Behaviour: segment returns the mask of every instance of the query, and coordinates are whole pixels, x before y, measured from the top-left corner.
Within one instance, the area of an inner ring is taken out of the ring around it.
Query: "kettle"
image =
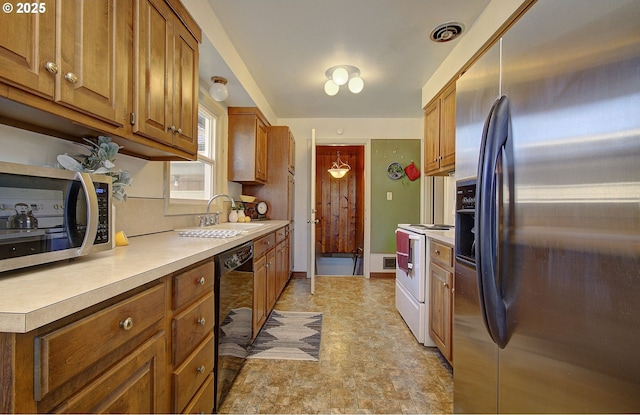
[[[24,203],[17,203],[15,206],[16,214],[10,217],[9,224],[10,228],[19,229],[37,229],[38,225],[37,218],[33,214],[28,205]]]

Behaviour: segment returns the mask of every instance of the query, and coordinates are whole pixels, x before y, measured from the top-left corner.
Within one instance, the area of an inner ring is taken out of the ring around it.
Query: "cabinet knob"
[[[449,287],[448,283],[444,283],[444,287],[445,289]]]
[[[131,316],[120,322],[120,326],[123,330],[128,331],[133,327],[133,318],[132,320]]]
[[[182,133],[182,129],[180,128],[178,128],[176,132],[179,134],[181,134]]]
[[[174,125],[170,125],[172,126],[168,127],[169,130],[173,132],[177,131],[176,130],[176,127]]]
[[[206,322],[205,318],[204,317],[200,317],[197,321],[197,325],[198,324],[202,326],[204,326]]]
[[[44,66],[46,70],[52,74],[57,74],[59,71],[59,69],[57,65],[53,62],[47,62]]]
[[[196,369],[196,370],[198,374],[202,374],[204,373],[206,369],[205,370],[205,366],[201,366]]]
[[[71,72],[68,72],[64,77],[67,81],[73,84],[76,84],[78,80],[78,76],[75,74]]]
[[[437,249],[435,249],[434,252],[436,255],[440,255],[440,251]]]
[[[202,277],[198,279],[198,284],[200,285],[204,285],[205,283],[205,279],[206,278]]]

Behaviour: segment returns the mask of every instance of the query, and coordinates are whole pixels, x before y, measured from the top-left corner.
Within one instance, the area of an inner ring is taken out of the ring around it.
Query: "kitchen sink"
[[[263,223],[223,223],[221,224],[200,228],[200,227],[184,229],[175,229],[181,235],[179,236],[190,237],[223,239],[235,237],[243,233],[247,233],[263,226]]]

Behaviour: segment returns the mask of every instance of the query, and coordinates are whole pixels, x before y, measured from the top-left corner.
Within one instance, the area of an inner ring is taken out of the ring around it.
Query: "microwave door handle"
[[[97,234],[98,222],[98,205],[97,196],[93,182],[93,181],[88,173],[78,172],[76,174],[76,179],[79,180],[84,190],[86,196],[87,212],[87,228],[84,239],[81,246],[77,250],[78,257],[89,253]]]

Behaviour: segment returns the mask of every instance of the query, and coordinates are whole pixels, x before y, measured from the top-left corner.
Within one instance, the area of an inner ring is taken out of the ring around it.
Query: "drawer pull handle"
[[[76,84],[78,81],[78,76],[75,74],[71,72],[68,72],[64,77],[67,81],[73,84]]]
[[[198,284],[200,285],[204,285],[205,283],[205,279],[206,278],[202,277],[198,279]]]
[[[52,74],[57,74],[59,71],[59,69],[57,65],[53,62],[47,62],[45,65],[45,69]]]
[[[434,251],[436,255],[440,255],[440,251],[437,249],[435,250]]]
[[[198,319],[197,322],[199,325],[204,326],[206,322],[206,321],[204,317],[202,317]]]
[[[199,374],[203,374],[205,371],[205,366],[201,366],[197,368],[197,373]]]
[[[130,317],[129,317],[124,320],[120,322],[120,327],[126,331],[129,331],[133,326],[133,319]]]

